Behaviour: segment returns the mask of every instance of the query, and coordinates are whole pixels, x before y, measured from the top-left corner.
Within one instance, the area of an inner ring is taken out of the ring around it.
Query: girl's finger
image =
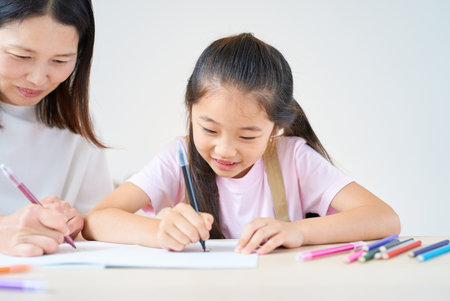
[[[243,248],[241,252],[243,254],[249,254],[256,250],[257,249],[270,238],[278,233],[278,228],[274,227],[269,224],[269,225],[264,226],[256,230],[247,245],[243,246]]]
[[[200,238],[206,239],[209,238],[209,229],[205,223],[205,219],[190,206],[181,206],[177,208],[180,213],[185,219],[187,223],[177,223],[176,226],[185,234],[190,237],[192,243],[194,243],[200,240]]]
[[[260,246],[261,247],[257,250],[257,254],[259,255],[263,255],[271,252],[281,245],[282,245],[283,241],[279,232],[278,234],[277,234],[273,236]]]
[[[190,237],[184,233],[183,228],[188,228],[189,224],[182,215],[177,212],[171,211],[173,212],[167,212],[164,216],[160,224],[160,229],[161,233],[165,233],[171,237],[176,241],[184,246],[191,242]],[[190,226],[192,229],[194,227]]]
[[[172,237],[169,233],[165,232],[158,235],[158,240],[160,243],[161,248],[163,248],[170,251],[182,251],[184,248],[185,246],[186,245],[181,243]]]
[[[240,253],[248,244],[252,238],[254,234],[259,228],[264,227],[267,223],[266,219],[258,218],[246,225],[236,246],[235,251],[236,252]]]

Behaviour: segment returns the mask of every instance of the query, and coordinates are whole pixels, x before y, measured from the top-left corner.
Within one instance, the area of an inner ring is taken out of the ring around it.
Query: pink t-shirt
[[[279,137],[277,141],[278,154],[285,187],[289,217],[291,221],[303,219],[306,213],[311,212],[323,216],[332,211],[330,203],[336,194],[345,186],[354,180],[345,175],[332,165],[318,153],[306,144],[305,140],[299,137]],[[216,180],[220,197],[220,208],[221,228],[225,238],[239,238],[246,224],[259,217],[270,217],[275,218],[272,199],[263,159],[261,157],[244,177],[237,179],[231,178],[217,177]],[[181,202],[185,202],[185,190],[183,174],[178,159],[176,140],[159,153],[139,172],[131,177],[128,181],[138,186],[148,195],[152,202],[143,211],[149,211],[153,208],[156,213],[166,207],[172,207]],[[178,137],[182,144],[186,149],[185,137]]]

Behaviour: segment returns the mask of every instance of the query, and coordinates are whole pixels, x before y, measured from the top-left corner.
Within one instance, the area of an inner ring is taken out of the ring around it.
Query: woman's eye
[[[29,56],[24,56],[13,54],[12,54],[13,56],[21,60],[28,60],[32,58]]]
[[[67,63],[67,61],[59,60],[54,60],[55,63],[59,64],[63,64]]]
[[[214,134],[217,132],[214,131],[203,127],[203,130],[208,133]]]

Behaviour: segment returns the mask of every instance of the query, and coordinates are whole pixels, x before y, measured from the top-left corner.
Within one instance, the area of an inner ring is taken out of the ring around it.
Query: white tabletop
[[[51,289],[41,292],[8,291],[0,290],[0,301],[30,300],[56,300],[60,301],[103,300],[231,300],[375,300],[450,300],[450,253],[435,258],[425,262],[418,262],[405,254],[386,260],[372,260],[365,263],[355,262],[351,264],[345,263],[348,252],[323,257],[303,262],[295,261],[296,252],[335,246],[333,245],[307,246],[296,249],[279,249],[271,254],[259,257],[258,268],[241,270],[149,269],[39,269],[23,274],[2,275],[2,277],[46,280]],[[422,237],[414,236],[415,240],[421,240],[425,246],[450,237]]]

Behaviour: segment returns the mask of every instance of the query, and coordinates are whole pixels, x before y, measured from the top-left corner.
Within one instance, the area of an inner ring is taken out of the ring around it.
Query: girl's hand
[[[39,256],[44,254],[53,253],[58,249],[58,245],[62,243],[65,235],[70,233],[68,226],[66,224],[67,218],[62,214],[56,211],[47,209],[37,205],[29,205],[22,208],[12,215],[0,217],[0,252],[10,255],[17,256]]]
[[[169,250],[180,251],[184,249],[187,244],[197,242],[201,239],[206,241],[209,237],[209,231],[211,230],[213,222],[213,216],[207,213],[197,213],[191,206],[184,203],[179,203],[173,208],[167,208],[157,216],[162,218],[158,228],[157,236],[157,240],[160,247]]]
[[[48,196],[39,201],[43,204],[43,207],[54,210],[66,216],[67,220],[67,225],[71,234],[69,234],[74,240],[78,234],[82,229],[84,225],[84,220],[83,216],[66,201],[61,200],[56,196]]]
[[[283,246],[288,248],[292,248],[301,246],[303,242],[303,235],[299,229],[299,226],[294,223],[279,221],[272,218],[258,218],[246,225],[235,249],[235,252],[243,254],[249,254],[256,250],[258,255],[261,255],[269,253],[279,246]]]

